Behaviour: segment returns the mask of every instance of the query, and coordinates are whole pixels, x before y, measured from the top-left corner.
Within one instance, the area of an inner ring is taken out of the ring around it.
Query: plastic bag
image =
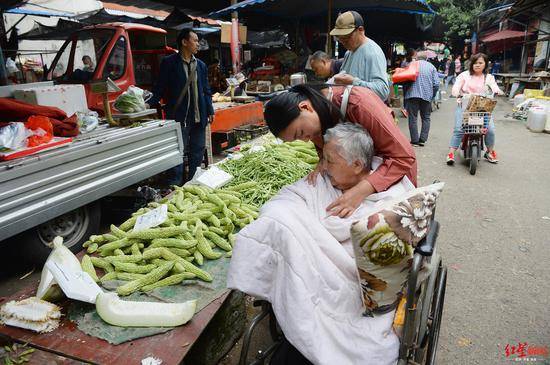
[[[93,111],[88,111],[84,112],[77,112],[78,123],[80,128],[80,133],[86,133],[91,131],[95,129],[99,124],[99,116],[97,112]]]
[[[27,138],[27,147],[33,147],[38,146],[42,144],[47,143],[52,140],[53,136],[53,126],[48,117],[40,116],[35,115],[28,118],[27,123],[26,121],[25,126],[29,131],[31,135]]]
[[[0,149],[4,149],[15,150],[23,148],[27,146],[27,141],[28,133],[23,123],[11,123],[6,126],[1,128],[0,129]]]
[[[146,110],[144,95],[144,91],[138,87],[134,86],[130,86],[127,91],[123,92],[120,96],[118,96],[114,104],[115,108],[122,113],[134,113]]]
[[[6,67],[6,69],[10,74],[19,72],[19,70],[17,66],[15,61],[10,58],[8,58],[5,65]]]

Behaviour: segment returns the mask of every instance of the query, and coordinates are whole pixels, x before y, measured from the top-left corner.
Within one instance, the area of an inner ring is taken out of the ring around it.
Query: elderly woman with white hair
[[[364,217],[382,200],[400,195],[415,187],[406,176],[384,192],[369,195],[347,219],[327,214],[326,206],[362,181],[383,164],[383,160],[375,156],[373,141],[367,130],[355,123],[339,123],[324,133],[323,163],[313,185],[305,178],[284,188],[262,207],[259,218],[241,230],[237,236],[227,278],[227,286],[270,302],[287,342],[273,355],[272,364],[339,364],[386,365],[395,364],[398,353],[399,340],[392,330],[394,310],[369,317],[363,316],[363,306],[350,231],[351,224],[356,220]]]
[[[328,130],[324,136],[324,146],[323,150],[324,164],[322,172],[329,178],[332,185],[343,192],[352,188],[369,175],[374,153],[374,147],[372,139],[366,130],[359,125],[351,123],[342,123]]]

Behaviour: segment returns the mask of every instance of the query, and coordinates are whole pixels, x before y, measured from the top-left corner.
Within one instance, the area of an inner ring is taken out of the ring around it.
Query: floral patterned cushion
[[[383,312],[387,309],[392,309],[403,295],[412,261],[414,249],[421,239],[427,235],[435,207],[436,200],[443,188],[444,182],[431,185],[413,190],[398,198],[383,204],[381,208],[353,224],[351,228],[351,234],[362,292],[362,297],[365,308],[365,315],[371,315],[375,312]]]

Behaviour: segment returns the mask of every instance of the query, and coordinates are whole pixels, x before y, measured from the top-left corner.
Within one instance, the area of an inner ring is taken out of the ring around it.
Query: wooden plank
[[[113,345],[104,340],[87,335],[78,329],[76,323],[67,320],[66,312],[69,302],[62,303],[64,315],[59,328],[50,333],[38,334],[27,330],[0,325],[0,333],[18,342],[26,343],[42,350],[77,360],[97,364],[138,364],[144,358],[151,356],[162,359],[165,365],[181,363],[188,352],[218,310],[228,297],[230,289],[197,313],[190,322],[183,326],[178,327],[166,333],[143,338],[117,345]],[[6,300],[20,300],[34,295],[37,285],[31,285]]]

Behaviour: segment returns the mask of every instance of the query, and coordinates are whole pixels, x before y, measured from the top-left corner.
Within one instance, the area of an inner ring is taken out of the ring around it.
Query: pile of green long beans
[[[226,188],[251,181],[256,182],[256,188],[249,189],[240,192],[243,194],[242,201],[255,206],[260,207],[272,197],[284,186],[295,182],[305,176],[314,169],[315,165],[307,162],[297,157],[281,153],[280,148],[276,148],[272,146],[265,146],[267,151],[255,152],[246,152],[240,159],[232,159],[218,166],[235,177]]]

